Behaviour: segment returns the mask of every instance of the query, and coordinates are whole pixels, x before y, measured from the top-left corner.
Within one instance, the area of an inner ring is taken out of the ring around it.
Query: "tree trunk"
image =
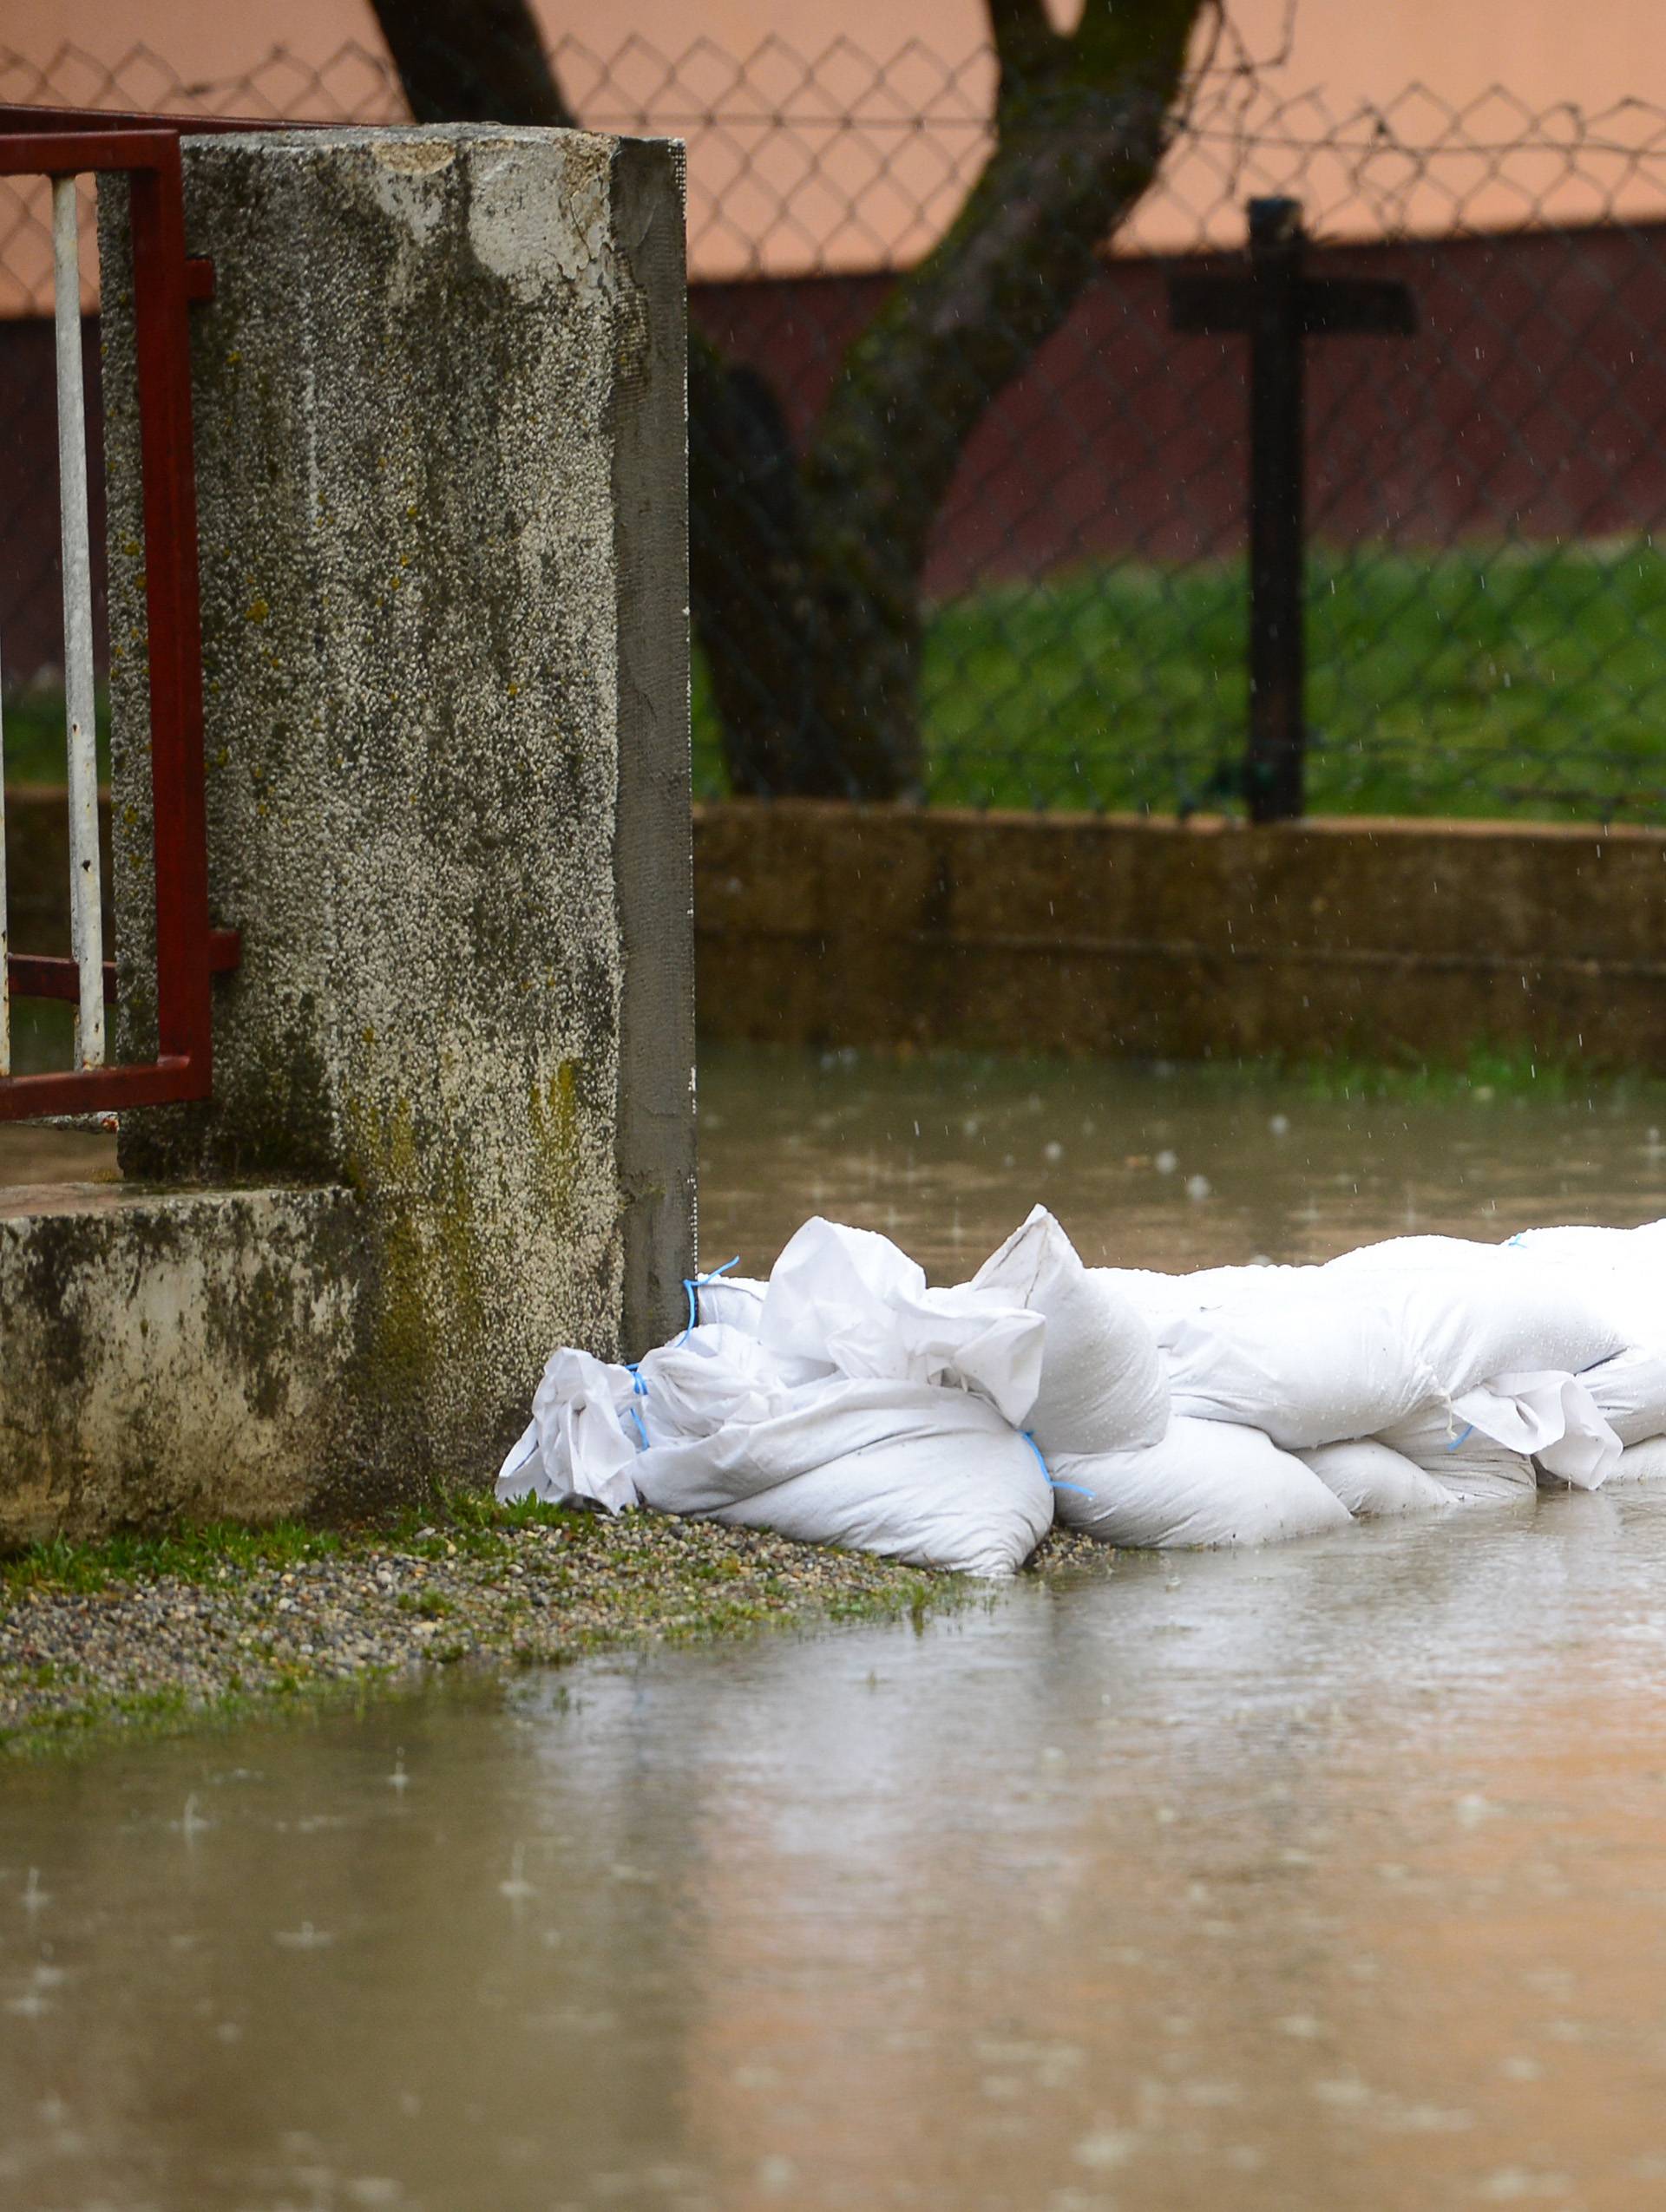
[[[574,128],[575,124],[550,65],[541,33],[526,0],[476,0],[460,7],[455,0],[371,0],[414,120],[419,123],[485,121],[548,128]]]
[[[932,529],[967,441],[994,400],[1065,320],[1095,271],[1099,251],[1148,186],[1161,159],[1201,0],[1087,0],[1080,28],[1069,38],[1053,32],[1036,7],[995,3],[991,17],[1003,44],[996,149],[948,233],[898,285],[852,348],[804,459],[803,474],[814,564],[830,622],[869,649],[838,655],[826,672],[823,709],[842,752],[857,764],[867,795],[908,796],[924,780],[918,709],[922,579]]]
[[[1088,0],[1072,35],[1053,30],[1041,0],[985,0],[1000,64],[995,151],[947,235],[897,285],[848,355],[833,395],[803,455],[795,454],[777,396],[757,370],[731,365],[695,332],[689,345],[692,606],[723,727],[726,763],[736,791],[887,800],[921,795],[926,776],[919,717],[921,586],[932,527],[967,442],[992,402],[1065,320],[1095,269],[1097,253],[1146,188],[1160,162],[1197,23],[1219,0]],[[541,124],[572,122],[525,0],[481,0],[466,14],[449,0],[373,0],[416,116]]]
[[[693,612],[725,735],[725,762],[735,792],[869,799],[914,795],[916,755],[913,703],[917,637],[911,600],[900,628],[888,625],[886,607],[842,576],[830,541],[817,533],[815,514],[777,398],[765,380],[746,366],[730,367],[697,338],[691,345],[691,579]]]

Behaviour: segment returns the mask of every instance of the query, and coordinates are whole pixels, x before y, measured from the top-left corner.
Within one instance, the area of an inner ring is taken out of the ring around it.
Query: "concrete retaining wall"
[[[695,840],[699,1004],[704,1036],[823,1044],[891,1044],[1169,1057],[1353,1054],[1392,1059],[1459,1057],[1480,1043],[1607,1063],[1666,1068],[1666,833],[1402,821],[1315,821],[1256,830],[1233,824],[855,808],[808,802],[712,805],[699,810]]]
[[[732,802],[695,810],[699,1030],[705,1038],[943,1045],[1186,1057],[1242,1053],[1453,1057],[1486,1041],[1613,1064],[1666,1068],[1666,832],[1413,821],[1320,821],[1259,830],[1210,822],[868,809],[813,802]],[[64,861],[62,795],[14,795],[10,843],[14,882],[62,899]],[[32,939],[31,949],[64,950],[61,935]]]
[[[390,1476],[367,1441],[357,1397],[344,1380],[369,1371],[364,1219],[352,1194],[335,1189],[164,1193],[141,1188],[68,1186],[0,1190],[0,1295],[4,1312],[4,1373],[0,1390],[0,1547],[57,1530],[88,1535],[124,1523],[226,1517],[253,1520],[358,1507]]]

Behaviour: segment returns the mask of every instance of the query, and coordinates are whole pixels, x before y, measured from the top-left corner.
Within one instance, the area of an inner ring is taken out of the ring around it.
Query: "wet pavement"
[[[0,1191],[10,1194],[23,1189],[88,1183],[106,1184],[116,1179],[115,1138],[75,1129],[43,1128],[28,1124],[0,1125]],[[23,1202],[10,1195],[4,1202],[11,1206]]]
[[[0,1784],[0,2202],[24,2212],[324,2212],[364,2205],[565,2212],[565,2208],[1014,2208],[1016,2212],[1397,2212],[1517,2202],[1607,2212],[1666,2201],[1666,1494],[1595,1495],[1370,1529],[1258,1554],[1150,1555],[1012,1589],[940,1620],[610,1660],[339,1714],[8,1769]],[[1631,1221],[1666,1213],[1666,1152],[1643,1105],[1603,1098],[1340,1108],[1293,1088],[1121,1072],[867,1065],[727,1056],[707,1069],[703,1253],[757,1266],[815,1207],[890,1229],[943,1277],[969,1270],[1038,1194],[1057,1207],[1089,1256],[1147,1264],[1313,1255],[1406,1227],[1502,1235],[1532,1220]]]

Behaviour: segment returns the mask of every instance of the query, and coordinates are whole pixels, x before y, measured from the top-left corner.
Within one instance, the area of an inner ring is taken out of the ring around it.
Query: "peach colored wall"
[[[1278,74],[1288,89],[1323,84],[1339,101],[1388,98],[1415,78],[1459,101],[1501,82],[1533,106],[1569,98],[1590,109],[1631,95],[1666,101],[1666,16],[1651,0],[1297,0],[1291,52]],[[137,45],[148,46],[192,76],[236,74],[276,43],[319,58],[351,39],[379,45],[370,9],[360,0],[292,0],[281,10],[246,0],[9,0],[0,43],[34,59],[68,43],[107,61]],[[568,33],[600,48],[635,34],[674,56],[700,36],[731,52],[745,52],[772,34],[811,55],[841,34],[874,55],[893,52],[911,38],[955,59],[981,42],[983,16],[976,0],[775,0],[774,5],[708,0],[692,10],[684,0],[637,0],[607,15],[605,33],[593,8],[539,0],[539,12],[553,37]],[[1245,49],[1257,59],[1276,56],[1282,43],[1288,0],[1234,0],[1231,12]]]
[[[1439,108],[1400,97],[1414,80],[1456,107],[1502,83],[1526,109],[1571,102],[1588,117],[1630,98],[1666,107],[1666,10],[1647,0],[1297,0],[1287,47],[1287,0],[1234,0],[1233,48],[1257,65],[1252,115],[1265,126],[1278,101],[1323,88],[1319,104],[1300,101],[1280,129],[1262,128],[1248,162],[1225,184],[1219,172],[1228,141],[1180,152],[1121,244],[1131,251],[1236,243],[1243,232],[1238,205],[1250,189],[1295,189],[1336,237],[1449,230],[1457,199],[1466,228],[1666,216],[1666,127],[1643,106],[1608,118],[1612,155],[1584,154],[1573,181],[1553,150],[1513,153],[1501,177],[1486,178],[1484,164],[1448,151],[1424,174],[1373,141],[1369,115],[1356,121],[1347,148],[1302,164],[1279,146],[1282,137],[1328,134],[1335,121],[1386,104],[1403,137],[1425,145],[1445,127]],[[618,73],[625,91],[604,114],[580,56],[568,55],[563,71],[574,98],[600,124],[623,125],[640,100],[653,127],[691,136],[691,261],[706,278],[863,267],[914,259],[939,233],[981,160],[990,80],[981,0],[635,0],[602,17],[570,0],[537,0],[551,40],[574,39],[607,60],[632,36],[675,59],[699,40],[744,57],[772,38],[811,58],[841,38],[884,61],[903,108],[942,81],[928,62],[897,58],[911,39],[961,69],[956,119],[912,141],[879,122],[856,61],[823,62],[823,94],[806,97],[782,56],[759,81],[795,120],[785,134],[744,124],[701,136],[686,119],[723,82],[715,62],[685,64],[682,95],[653,91],[660,73],[642,56]],[[260,68],[259,97],[272,112],[392,117],[397,103],[379,69],[380,41],[366,0],[292,0],[282,10],[243,0],[10,0],[0,26],[0,96],[183,106],[246,106],[249,95],[226,90],[283,45],[307,66]],[[0,314],[41,304],[44,238],[32,224],[13,236],[0,194]],[[1502,103],[1470,128],[1507,144],[1521,131],[1516,111]],[[863,127],[844,133],[815,119],[846,102],[864,109]],[[307,72],[331,62],[322,94]]]

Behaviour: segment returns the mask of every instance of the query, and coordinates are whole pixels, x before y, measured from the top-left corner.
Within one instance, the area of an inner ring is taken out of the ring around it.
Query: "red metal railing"
[[[196,514],[187,324],[188,302],[212,296],[212,266],[186,256],[180,123],[148,117],[0,106],[0,175],[126,175],[130,187],[133,313],[141,472],[154,817],[157,1052],[154,1062],[0,1077],[0,1121],[207,1098],[212,1087],[211,976],[239,964],[238,933],[209,928],[202,749],[202,704]],[[8,955],[9,989],[16,996],[78,1000],[82,985],[76,959]],[[115,965],[103,963],[103,999],[115,998]],[[191,120],[191,132],[217,128]]]

